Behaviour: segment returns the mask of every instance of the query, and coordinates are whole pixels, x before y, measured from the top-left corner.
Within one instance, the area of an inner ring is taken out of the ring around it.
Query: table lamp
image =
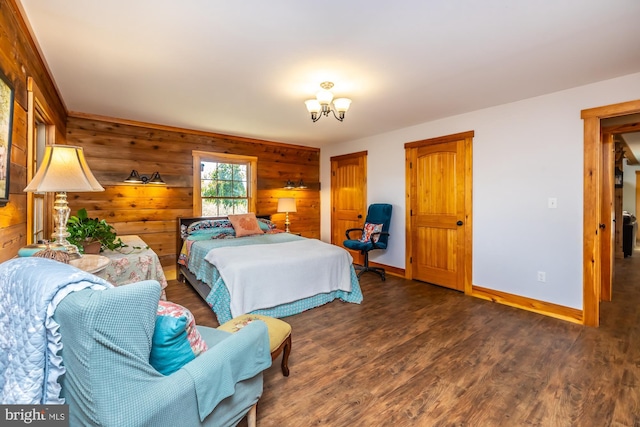
[[[284,212],[285,214],[285,232],[290,233],[290,228],[289,215],[288,217],[289,212],[296,212],[296,203],[294,198],[279,198],[278,201],[277,212],[281,213]]]
[[[77,247],[68,241],[67,223],[70,213],[67,201],[67,192],[88,192],[105,191],[94,177],[87,164],[81,147],[61,145],[46,146],[42,162],[35,176],[24,190],[26,192],[57,192],[54,204],[54,214],[55,230],[52,237],[56,243],[63,245],[72,259],[80,256]]]

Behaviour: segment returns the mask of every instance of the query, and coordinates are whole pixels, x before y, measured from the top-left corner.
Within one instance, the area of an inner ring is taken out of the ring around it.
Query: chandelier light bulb
[[[317,92],[316,97],[320,105],[328,105],[332,102],[333,98],[333,94],[329,91],[324,89]]]
[[[344,112],[348,111],[349,108],[351,103],[351,100],[347,98],[338,98],[333,101],[335,108],[338,112]]]
[[[305,102],[308,112],[313,113],[317,113],[321,111],[321,106],[317,99],[312,99],[305,101]]]

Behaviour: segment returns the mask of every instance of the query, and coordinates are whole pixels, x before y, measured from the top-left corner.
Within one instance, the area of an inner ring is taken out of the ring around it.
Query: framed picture
[[[623,186],[623,172],[620,168],[616,167],[615,170],[615,176],[614,174],[615,182],[615,187],[618,188],[622,188]]]
[[[0,206],[5,206],[8,202],[9,198],[10,162],[10,157],[12,130],[13,107],[14,101],[14,90],[12,85],[8,78],[0,71]]]

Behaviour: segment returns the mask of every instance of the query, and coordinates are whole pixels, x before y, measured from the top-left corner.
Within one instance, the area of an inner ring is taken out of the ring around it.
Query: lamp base
[[[285,232],[288,233],[290,232],[290,224],[288,212],[286,212],[285,215]]]
[[[82,257],[76,245],[74,245],[67,240],[67,238],[70,234],[67,230],[66,226],[70,215],[70,208],[68,207],[67,196],[66,192],[56,192],[56,198],[54,202],[54,213],[55,229],[52,235],[53,241],[63,246],[65,251],[69,254],[70,259],[76,259]]]
[[[70,260],[82,258],[82,254],[79,251],[76,245],[74,245],[69,242],[65,240],[67,242],[61,242],[56,240],[56,244],[57,243],[61,244],[64,248],[64,250],[68,253],[69,257]]]

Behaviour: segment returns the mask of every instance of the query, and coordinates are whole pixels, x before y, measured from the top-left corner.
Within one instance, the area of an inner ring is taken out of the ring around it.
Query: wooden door
[[[601,283],[601,290],[600,299],[606,301],[611,301],[613,278],[614,253],[616,234],[622,232],[617,230],[619,221],[613,222],[617,215],[614,203],[614,194],[619,193],[620,199],[622,194],[621,189],[614,189],[614,165],[616,156],[614,147],[613,134],[603,134],[602,139],[603,146],[602,183],[603,192],[601,202],[601,207],[599,231],[601,234],[601,252],[600,250],[602,268],[600,277]]]
[[[599,297],[600,301],[611,301],[613,292],[613,281],[615,262],[615,258],[624,259],[623,242],[623,187],[615,187],[615,169],[624,169],[623,157],[627,154],[622,141],[618,138],[620,134],[637,129],[640,123],[634,122],[601,127],[601,156],[602,161],[600,179],[601,196],[600,201],[600,220],[598,227],[600,246],[600,288]]]
[[[367,151],[331,157],[331,243],[343,247],[346,230],[352,228],[362,228],[366,217],[367,207],[366,180],[366,169]],[[353,257],[355,263],[360,264],[364,262],[362,255],[358,252],[347,249]]]
[[[407,234],[410,278],[435,284],[461,291],[471,292],[471,157],[471,140],[474,133],[465,133],[407,144],[408,176],[408,213],[409,233]]]

